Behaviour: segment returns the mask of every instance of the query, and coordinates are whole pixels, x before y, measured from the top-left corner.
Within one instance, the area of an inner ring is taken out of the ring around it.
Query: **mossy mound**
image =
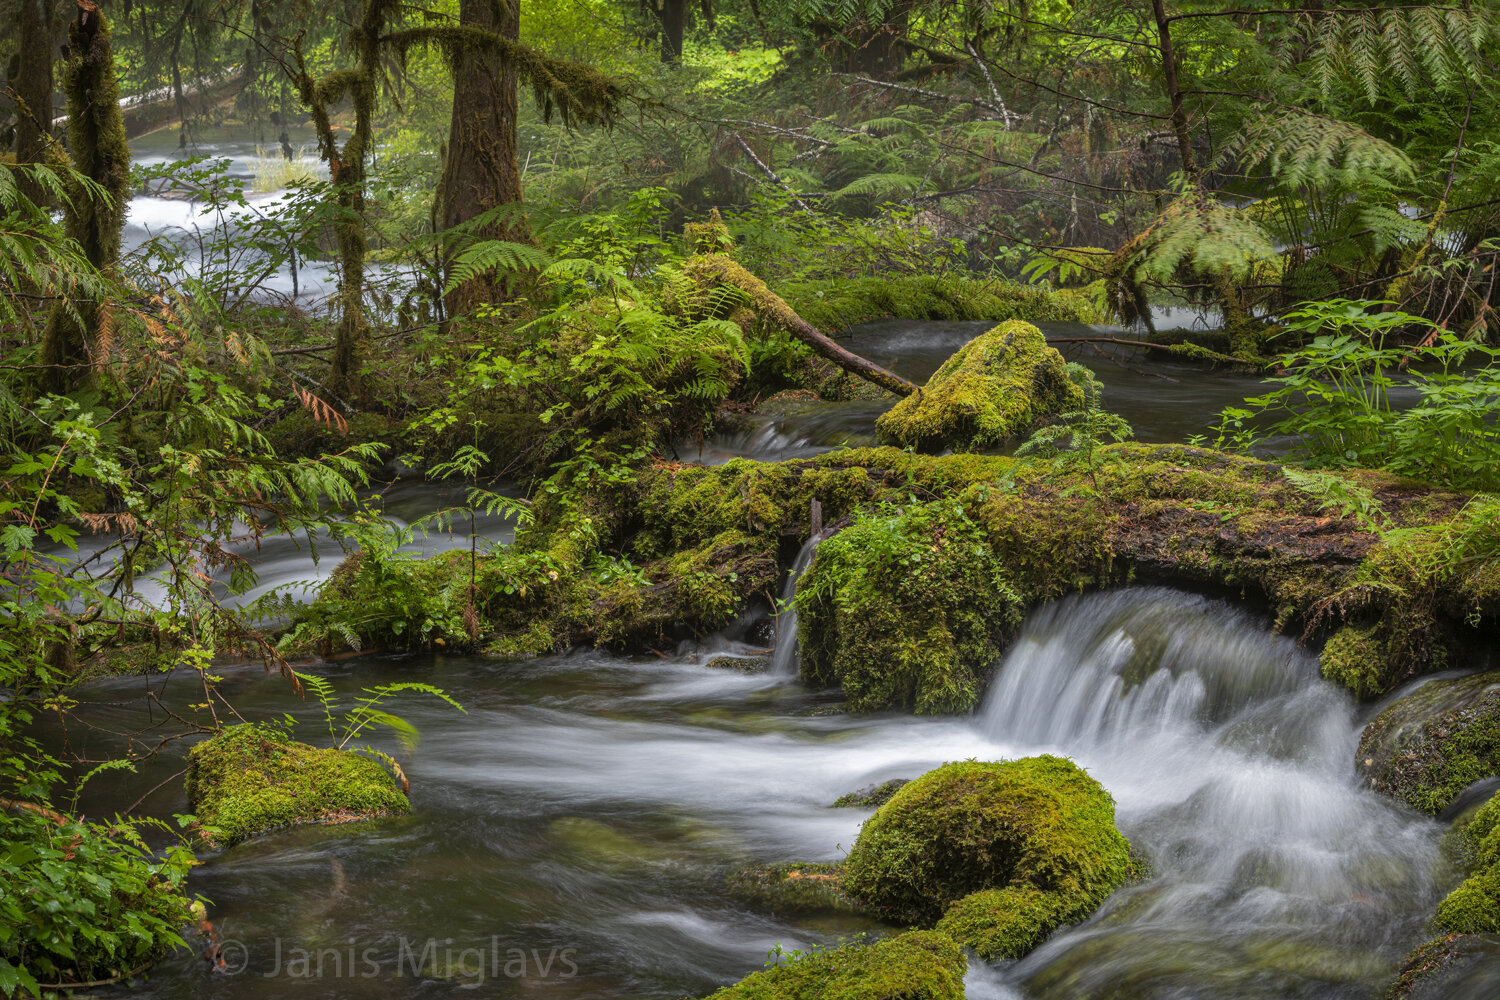
[[[1500,932],[1500,795],[1489,800],[1469,821],[1462,834],[1466,850],[1470,876],[1440,903],[1433,923],[1441,930],[1467,934]]]
[[[1085,918],[1132,875],[1130,845],[1114,825],[1114,800],[1098,783],[1070,761],[1049,755],[1000,763],[964,762],[947,764],[909,783],[867,821],[846,861],[846,889],[851,896],[894,918],[921,924],[938,923],[938,928],[988,958],[1022,956],[1058,926]]]
[[[841,685],[852,710],[863,712],[907,707],[922,715],[961,712],[973,707],[1005,643],[1021,621],[1021,602],[1005,581],[1001,566],[977,525],[954,503],[934,503],[889,516],[866,518],[820,544],[813,562],[797,583],[801,677],[817,686]]]
[[[382,766],[354,752],[310,747],[276,730],[245,724],[230,727],[190,750],[186,786],[190,806],[204,829],[203,838],[211,847],[227,846],[271,829],[305,823],[334,823],[409,812],[409,801]]]
[[[844,891],[844,868],[839,864],[793,862],[739,870],[731,874],[728,881],[730,891],[737,897],[751,905],[775,914],[788,915],[804,915],[826,913],[866,913],[865,909]]]
[[[880,417],[875,425],[883,442],[930,451],[971,451],[991,448],[1027,432],[1055,415],[1082,407],[1083,391],[1067,376],[1066,363],[1037,328],[1020,320],[1001,324],[963,347],[938,369],[919,393],[905,398]]]
[[[927,931],[914,931],[870,944],[852,944],[829,950],[818,950],[751,975],[737,983],[711,994],[711,1000],[962,1000],[967,962],[959,946],[943,934]]]
[[[1430,814],[1441,811],[1472,782],[1500,773],[1500,670],[1464,677],[1432,681],[1390,705],[1363,730],[1358,752],[1358,766],[1369,786]]]

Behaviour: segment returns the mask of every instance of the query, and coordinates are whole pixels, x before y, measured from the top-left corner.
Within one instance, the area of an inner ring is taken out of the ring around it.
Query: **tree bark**
[[[675,65],[681,61],[687,9],[687,0],[663,0],[660,15],[663,28],[661,58],[662,62]]]
[[[90,0],[77,0],[77,16],[69,30],[70,53],[64,79],[69,115],[69,151],[74,169],[103,188],[104,195],[97,197],[75,184],[64,216],[68,235],[78,243],[91,266],[102,272],[110,272],[118,262],[129,183],[129,150],[124,133],[109,27],[98,7]],[[49,367],[50,385],[59,392],[74,388],[86,380],[92,341],[95,355],[102,355],[105,346],[96,343],[100,332],[99,302],[75,302],[77,315],[59,304],[52,313],[41,344],[41,361]]]
[[[518,75],[513,64],[496,55],[472,50],[463,54],[454,67],[455,88],[446,157],[440,192],[441,226],[446,231],[500,205],[521,205],[523,194],[517,143]],[[520,3],[512,0],[503,12],[493,0],[460,0],[460,22],[464,25],[497,32],[514,41],[520,38]],[[445,297],[448,316],[459,315],[480,303],[504,301],[513,290],[490,277],[482,275],[462,284]],[[530,238],[524,216],[517,215],[486,227],[479,237],[522,242]]]
[[[17,106],[16,154],[18,164],[44,162],[53,114],[52,104],[54,84],[52,63],[54,52],[51,0],[19,0],[16,16],[19,42],[18,73],[12,84],[24,107]],[[23,179],[22,192],[35,202],[41,193],[29,180]]]

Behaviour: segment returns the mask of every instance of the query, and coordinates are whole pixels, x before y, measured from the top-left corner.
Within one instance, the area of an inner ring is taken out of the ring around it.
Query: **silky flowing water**
[[[206,859],[190,886],[210,898],[233,975],[211,972],[202,959],[182,952],[159,965],[139,992],[146,997],[442,996],[479,984],[492,996],[671,997],[699,995],[760,967],[772,947],[803,948],[873,927],[856,919],[782,920],[746,908],[727,891],[725,877],[740,865],[798,859],[835,861],[852,842],[867,811],[829,807],[839,794],[958,759],[1000,759],[1045,752],[1071,755],[1116,796],[1120,826],[1154,867],[1150,881],[1118,892],[1092,920],[1059,933],[1023,962],[973,968],[970,997],[1364,997],[1390,976],[1440,897],[1439,825],[1358,788],[1350,766],[1361,718],[1348,696],[1318,678],[1315,659],[1224,603],[1165,589],[1133,589],[1065,599],[1033,614],[972,718],[824,715],[837,696],[807,691],[788,678],[706,669],[691,649],[672,659],[631,660],[593,652],[507,663],[462,656],[366,657],[316,668],[343,692],[397,679],[440,685],[468,708],[467,714],[414,699],[401,708],[422,730],[421,744],[407,762],[414,812],[407,818],[275,832]],[[185,712],[197,685],[180,675],[101,681],[82,690],[84,726],[70,727],[71,749],[95,753],[121,748],[113,733],[142,728],[147,686]],[[321,713],[256,666],[226,667],[225,692],[247,719],[296,715],[305,738],[317,738]],[[86,807],[96,816],[126,807],[182,766],[176,742],[137,775],[97,786]],[[162,815],[186,809],[177,780],[148,793],[141,808]]]

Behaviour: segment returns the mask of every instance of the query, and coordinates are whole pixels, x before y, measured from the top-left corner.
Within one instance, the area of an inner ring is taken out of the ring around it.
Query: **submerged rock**
[[[191,808],[204,828],[201,836],[211,847],[227,846],[275,828],[308,823],[337,823],[409,812],[408,798],[378,763],[351,751],[320,749],[294,741],[283,732],[247,724],[234,726],[191,748],[185,787]]]
[[[1097,782],[1070,761],[1049,755],[1000,763],[968,762],[947,764],[908,784],[867,821],[847,859],[845,887],[851,896],[895,918],[930,925],[988,959],[1022,957],[1059,926],[1085,918],[1132,875],[1130,845],[1114,825],[1114,800]]]
[[[1057,414],[1078,409],[1083,403],[1082,390],[1068,378],[1065,361],[1034,325],[1020,321],[1003,323],[964,346],[939,368],[920,393],[904,398],[876,421],[882,442],[931,451],[968,451],[988,449],[1025,433]]]
[[[783,863],[736,871],[729,878],[729,888],[734,895],[757,908],[780,915],[804,915],[824,913],[865,913],[865,909],[846,894],[843,887],[845,873],[842,865],[821,863]]]
[[[1500,773],[1500,670],[1469,676],[1431,681],[1387,707],[1364,729],[1358,749],[1358,769],[1370,787],[1426,812],[1437,813],[1446,808],[1469,784]]]
[[[725,654],[713,657],[706,662],[705,666],[712,669],[722,669],[748,674],[760,674],[765,672],[769,669],[771,662],[771,656],[762,654],[745,656]]]
[[[1488,1000],[1500,994],[1500,934],[1451,934],[1424,944],[1413,952],[1385,996],[1385,1000]]]
[[[967,962],[959,946],[946,936],[931,931],[914,931],[870,944],[856,943],[833,949],[817,949],[750,976],[711,995],[711,1000],[903,1000],[962,1000]]]

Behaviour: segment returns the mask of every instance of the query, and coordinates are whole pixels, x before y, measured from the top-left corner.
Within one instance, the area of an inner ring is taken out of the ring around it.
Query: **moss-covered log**
[[[810,502],[820,501],[825,524],[843,527],[862,516],[856,535],[881,545],[823,544],[801,588],[829,595],[823,609],[837,609],[840,593],[861,597],[865,619],[905,623],[896,642],[864,642],[856,620],[806,606],[801,622],[806,680],[852,689],[851,707],[862,712],[902,707],[951,712],[971,705],[1027,608],[1071,592],[1138,580],[1233,592],[1271,608],[1277,627],[1315,641],[1347,623],[1374,623],[1402,640],[1385,644],[1389,657],[1325,656],[1324,673],[1364,697],[1442,664],[1452,641],[1500,619],[1500,583],[1486,563],[1443,564],[1403,558],[1400,546],[1451,545],[1467,498],[1375,473],[1344,473],[1380,501],[1392,523],[1411,529],[1384,539],[1352,517],[1332,515],[1270,463],[1187,446],[1124,444],[1100,448],[1091,467],[1069,456],[1048,460],[969,455],[925,456],[888,448],[840,450],[810,459],[773,463],[738,460],[713,468],[661,462],[642,469],[635,482],[598,490],[563,508],[544,495],[535,524],[516,542],[476,561],[472,588],[467,554],[451,553],[426,561],[366,556],[332,580],[306,615],[303,632],[336,638],[350,628],[374,644],[464,643],[503,653],[537,653],[579,642],[640,650],[728,625],[753,600],[774,597],[787,564],[810,532]],[[922,536],[935,540],[932,577],[883,569],[876,562],[916,548]],[[977,574],[1005,586],[976,604]]]
[[[737,290],[745,296],[748,307],[760,320],[794,336],[817,354],[846,370],[900,396],[907,396],[919,391],[913,383],[845,349],[800,316],[782,298],[771,291],[764,281],[752,274],[725,253],[697,254],[685,263],[685,272],[697,283],[706,288],[726,286]]]

